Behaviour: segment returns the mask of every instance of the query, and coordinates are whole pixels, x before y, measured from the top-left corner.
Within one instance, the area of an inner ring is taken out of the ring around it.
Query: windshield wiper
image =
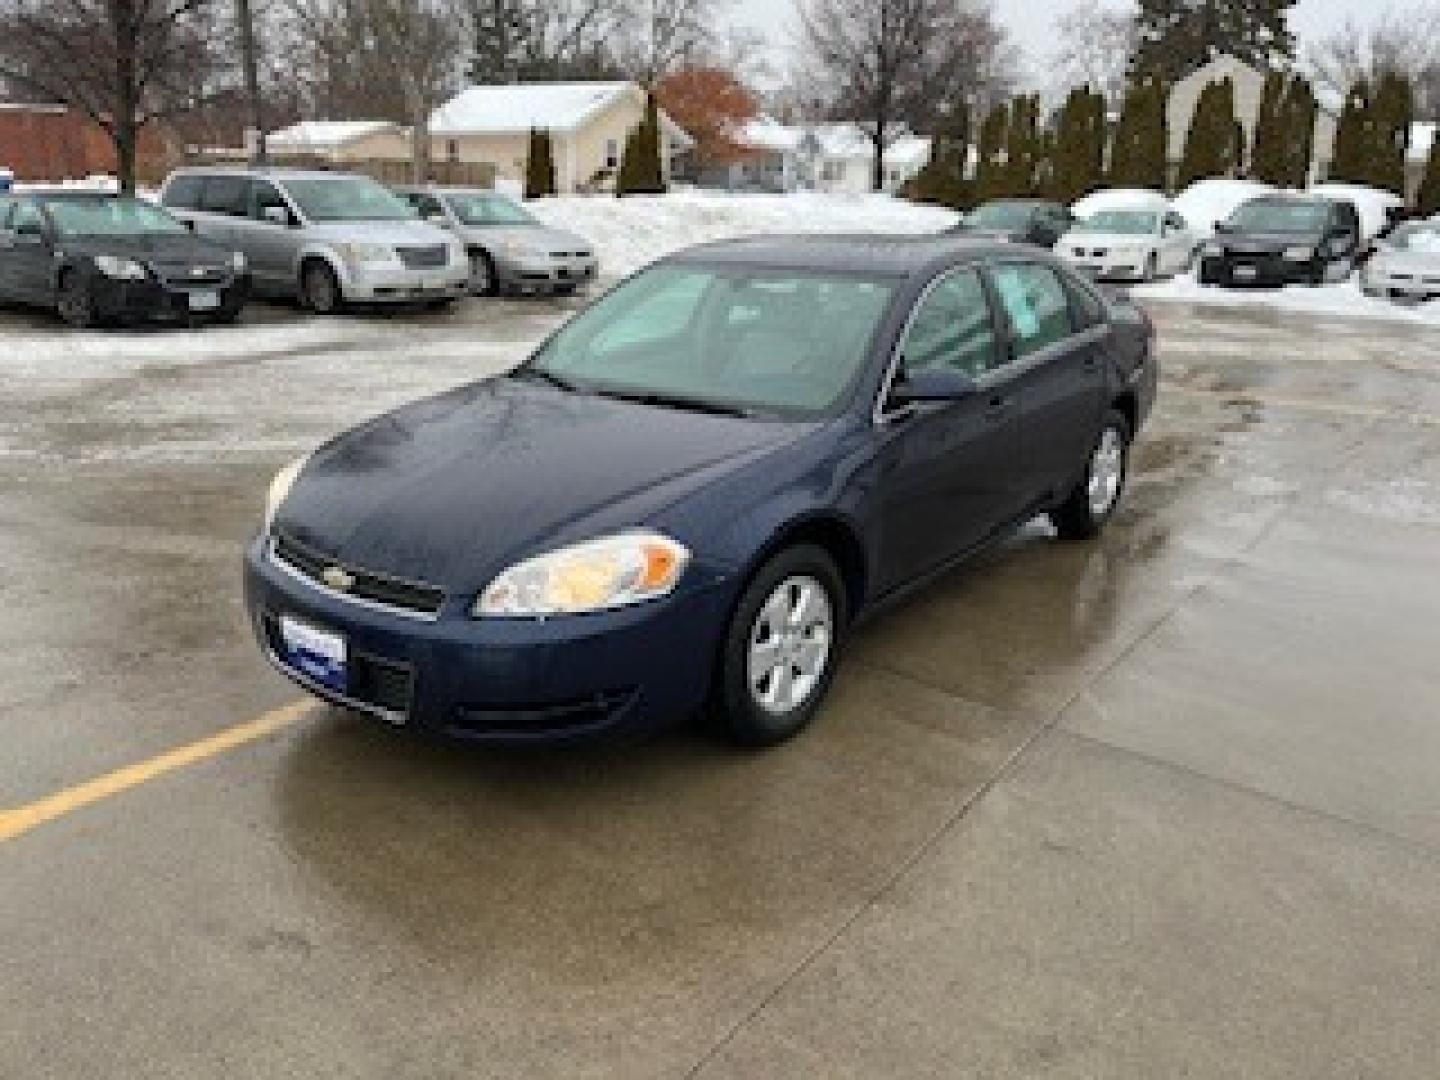
[[[578,392],[578,387],[569,381],[547,370],[530,365],[524,365],[513,370],[510,374],[512,378],[527,378],[545,382],[554,387],[569,393]]]
[[[660,392],[591,387],[588,392],[605,397],[635,402],[658,407],[714,415],[752,419],[763,415],[759,411],[738,405],[688,397]]]

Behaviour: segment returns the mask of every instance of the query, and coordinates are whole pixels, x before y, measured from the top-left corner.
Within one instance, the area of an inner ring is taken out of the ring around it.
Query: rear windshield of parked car
[[[592,391],[655,394],[700,403],[789,416],[820,416],[832,411],[865,364],[871,340],[894,292],[893,282],[868,278],[784,270],[672,265],[648,270],[610,293],[574,319],[535,355],[531,366]]]
[[[1238,231],[1285,233],[1309,233],[1323,230],[1331,218],[1331,208],[1328,204],[1312,202],[1256,201],[1245,205],[1236,210],[1228,224],[1231,229]]]
[[[334,221],[415,220],[418,215],[414,208],[378,183],[366,177],[336,175],[329,177],[297,177],[286,180],[285,185],[290,195],[303,214],[312,221]]]
[[[1432,223],[1421,223],[1414,225],[1406,226],[1396,231],[1390,239],[1390,245],[1401,250],[1440,256],[1440,224]]]
[[[120,198],[88,199],[48,199],[44,205],[59,234],[63,236],[109,236],[180,233],[186,231],[184,225],[165,211],[141,200]]]
[[[479,227],[501,225],[538,225],[537,220],[525,209],[504,196],[478,193],[458,193],[446,196],[450,206],[459,220],[466,225]]]
[[[1159,215],[1153,212],[1137,211],[1101,211],[1077,224],[1077,232],[1135,235],[1150,234],[1158,231]]]
[[[962,226],[980,228],[1021,228],[1027,226],[1036,212],[1036,207],[1030,204],[1008,203],[995,203],[981,206],[964,219]]]

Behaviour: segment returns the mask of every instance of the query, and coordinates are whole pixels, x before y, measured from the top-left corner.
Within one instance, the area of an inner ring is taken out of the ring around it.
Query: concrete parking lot
[[[1434,1077],[1440,1039],[1440,337],[1397,323],[1157,304],[1165,379],[1122,515],[1097,543],[1061,546],[1040,525],[862,631],[822,718],[801,740],[769,754],[737,754],[685,729],[644,745],[502,755],[422,742],[304,701],[257,656],[239,604],[239,551],[273,470],[324,435],[388,406],[510,365],[563,314],[557,304],[495,301],[435,315],[317,321],[263,307],[239,330],[68,335],[42,317],[0,312],[0,1077],[1222,1077]]]

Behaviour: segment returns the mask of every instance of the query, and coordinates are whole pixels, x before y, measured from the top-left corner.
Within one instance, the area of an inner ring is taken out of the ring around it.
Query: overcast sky
[[[1053,30],[1056,17],[1074,5],[1074,0],[992,0],[997,15],[1023,50],[1032,73],[1042,72],[1044,59],[1054,49]],[[1379,18],[1389,5],[1383,0],[1301,0],[1291,12],[1290,24],[1301,40],[1302,52],[1307,41],[1315,39],[1344,24],[1347,18],[1361,24]],[[785,51],[795,32],[794,10],[797,0],[735,0],[735,21],[760,30],[771,43],[778,62],[783,62]],[[1134,9],[1134,4],[1126,0],[1105,0],[1113,7]]]

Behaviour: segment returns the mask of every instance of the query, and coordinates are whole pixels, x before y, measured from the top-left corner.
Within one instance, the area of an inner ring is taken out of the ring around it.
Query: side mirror
[[[927,368],[914,371],[902,371],[901,376],[891,387],[890,400],[892,405],[902,406],[924,402],[941,402],[961,400],[977,393],[977,385],[971,377],[955,370],[944,368]]]
[[[288,228],[292,222],[288,209],[282,206],[268,205],[262,208],[261,215],[263,221],[282,227]]]

